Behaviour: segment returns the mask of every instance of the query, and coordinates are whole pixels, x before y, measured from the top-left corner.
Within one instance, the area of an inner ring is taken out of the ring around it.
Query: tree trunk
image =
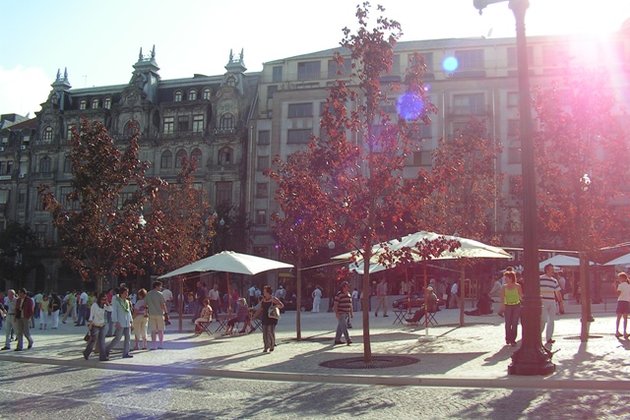
[[[297,289],[296,296],[296,338],[299,342],[301,339],[301,312],[302,290],[302,283],[301,256],[298,256],[296,263],[296,285]]]
[[[581,329],[580,338],[582,342],[588,341],[591,315],[591,304],[590,289],[588,260],[588,256],[586,252],[579,252],[580,262],[579,270],[581,294]]]
[[[370,290],[370,275],[369,271],[371,255],[371,248],[368,248],[363,256],[364,271],[363,278],[363,289],[361,301],[362,310],[363,332],[364,356],[364,362],[367,364],[371,363],[372,357],[369,327],[369,318],[370,312],[369,308]]]
[[[458,291],[460,296],[456,299],[459,305],[459,325],[464,327],[464,309],[465,301],[464,290],[463,286],[465,281],[465,267],[463,259],[461,262],[461,274],[459,282]]]

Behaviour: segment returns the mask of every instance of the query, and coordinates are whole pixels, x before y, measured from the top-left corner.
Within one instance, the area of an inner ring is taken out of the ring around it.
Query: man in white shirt
[[[167,308],[169,312],[172,310],[173,293],[167,288],[163,288],[162,293],[166,302]]]
[[[556,301],[562,301],[562,296],[560,292],[560,287],[556,279],[553,277],[555,270],[554,266],[551,264],[547,264],[544,268],[544,274],[540,276],[540,291],[542,303],[541,328],[541,333],[545,328],[546,334],[546,344],[551,345],[556,341],[551,337],[553,336],[556,310]]]
[[[88,316],[87,312],[88,312],[87,304],[88,300],[88,294],[83,290],[79,297],[78,302],[78,313],[77,322],[74,326],[85,326],[87,316]]]

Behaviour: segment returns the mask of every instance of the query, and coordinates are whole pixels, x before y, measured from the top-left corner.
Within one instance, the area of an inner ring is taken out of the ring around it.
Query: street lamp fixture
[[[473,5],[481,13],[484,8],[490,4],[508,1],[515,18],[516,32],[519,97],[520,131],[521,135],[523,194],[522,228],[523,232],[524,294],[522,312],[522,340],[521,347],[512,355],[512,362],[508,368],[508,374],[525,375],[547,375],[555,372],[555,366],[551,361],[551,352],[542,346],[540,326],[542,307],[538,274],[538,252],[536,191],[530,95],[529,72],[527,58],[527,46],[525,30],[525,15],[529,4],[528,0],[473,0]]]

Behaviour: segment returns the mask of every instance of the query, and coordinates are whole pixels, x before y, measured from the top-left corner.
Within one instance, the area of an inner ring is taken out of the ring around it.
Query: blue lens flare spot
[[[412,120],[416,120],[423,114],[425,106],[423,98],[418,95],[414,93],[406,93],[398,98],[397,105],[397,111],[399,116],[407,121]]]
[[[449,56],[444,59],[442,63],[442,68],[447,72],[451,73],[458,69],[458,62],[457,58],[453,56]]]

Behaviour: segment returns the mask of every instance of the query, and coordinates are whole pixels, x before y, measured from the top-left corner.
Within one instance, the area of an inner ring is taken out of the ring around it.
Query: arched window
[[[206,88],[203,90],[202,99],[205,100],[210,100],[211,98],[211,90],[210,88]]]
[[[226,113],[221,116],[219,128],[222,130],[230,130],[234,128],[234,119],[233,114],[229,113]]]
[[[190,90],[188,94],[188,99],[189,101],[193,101],[197,99],[197,91],[195,90]]]
[[[172,164],[172,153],[168,150],[164,150],[166,151],[162,152],[160,164],[160,168],[163,169],[167,169],[171,168]]]
[[[92,103],[91,108],[94,109],[98,109],[99,107],[99,99],[96,98],[92,100]]]
[[[191,155],[191,161],[195,163],[195,164],[198,169],[201,165],[202,161],[202,153],[200,149],[196,148],[192,150]]]
[[[104,101],[104,103],[103,107],[106,109],[111,109],[111,104],[112,100],[111,97],[106,97]]]
[[[183,166],[183,162],[187,159],[187,154],[185,150],[181,149],[176,153],[175,164],[175,168],[180,168]]]
[[[51,171],[51,161],[50,157],[46,156],[45,156],[40,159],[39,164],[39,172],[42,173],[50,173]]]
[[[181,102],[182,100],[182,91],[178,90],[176,90],[174,96],[174,101],[177,102]]]
[[[81,100],[79,105],[79,109],[81,110],[85,110],[87,107],[87,101],[85,100]]]
[[[233,163],[233,150],[229,147],[223,147],[219,152],[219,165],[229,165]]]
[[[42,140],[45,142],[51,142],[53,137],[53,131],[52,127],[48,126],[44,129]]]

